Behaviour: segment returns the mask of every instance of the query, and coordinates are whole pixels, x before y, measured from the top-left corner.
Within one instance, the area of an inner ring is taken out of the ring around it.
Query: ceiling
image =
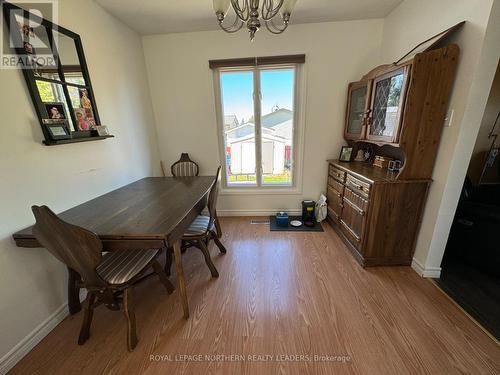
[[[143,35],[195,31],[216,30],[218,26],[212,7],[212,0],[145,0],[141,1],[133,0],[95,0],[102,6],[119,19]],[[292,24],[376,18],[382,18],[389,14],[403,0],[298,0],[296,7],[292,15]]]

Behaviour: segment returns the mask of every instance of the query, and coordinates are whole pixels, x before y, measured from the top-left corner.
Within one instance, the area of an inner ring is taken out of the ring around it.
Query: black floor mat
[[[314,227],[310,227],[303,225],[300,227],[294,227],[290,225],[287,226],[289,227],[281,227],[277,225],[275,216],[270,216],[270,231],[284,231],[307,232],[322,232],[324,231],[320,223],[316,222]],[[289,217],[289,223],[293,220],[300,220],[301,222],[301,217],[297,216],[293,216]]]
[[[454,300],[498,340],[500,340],[500,279],[457,260],[454,260],[443,265],[440,279],[436,279],[436,282],[440,288]]]

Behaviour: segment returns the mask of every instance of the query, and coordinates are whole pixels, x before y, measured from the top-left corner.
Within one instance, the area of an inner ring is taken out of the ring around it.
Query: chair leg
[[[68,267],[68,275],[69,273],[68,282],[68,306],[70,314],[73,315],[77,313],[81,310],[81,306],[79,296],[80,286],[78,285],[81,281],[81,277],[77,272],[72,269]]]
[[[172,252],[173,250],[171,248],[167,248],[165,258],[166,258],[165,267],[165,272],[168,278],[169,277],[171,276],[171,268],[173,259],[172,256]]]
[[[187,244],[186,241],[182,240],[181,240],[181,253],[184,254],[187,250],[188,246],[185,245]]]
[[[213,234],[213,239],[215,243],[219,249],[222,254],[226,254],[227,252],[226,248],[224,246],[219,239],[217,235],[218,234]]]
[[[167,290],[168,294],[171,294],[174,290],[175,289],[171,282],[169,281],[165,272],[162,268],[158,261],[154,260],[152,263],[152,267],[155,272],[158,276],[160,280],[163,284]]]
[[[86,299],[84,303],[84,315],[80,332],[78,342],[79,345],[83,345],[88,339],[90,335],[90,328],[93,316],[93,312],[96,295],[89,291],[87,295]]]
[[[215,214],[215,218],[214,223],[216,228],[217,238],[219,238],[219,240],[222,236],[222,230],[219,219],[217,215],[218,214]]]
[[[126,288],[123,293],[123,311],[127,321],[127,346],[129,351],[133,351],[136,346],[138,341],[137,337],[136,328],[136,322],[133,304],[131,293],[131,288]]]
[[[219,274],[215,266],[212,261],[209,251],[206,245],[205,244],[204,240],[198,240],[198,244],[200,249],[205,257],[205,261],[207,265],[210,270],[212,277],[215,278],[219,277]]]

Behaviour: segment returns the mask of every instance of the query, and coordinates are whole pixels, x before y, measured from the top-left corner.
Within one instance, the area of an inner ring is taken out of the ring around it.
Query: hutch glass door
[[[378,77],[374,81],[374,85],[372,103],[372,109],[368,134],[367,139],[390,142],[397,142],[398,133],[404,102],[407,81],[408,79],[408,67],[404,67]]]
[[[365,135],[365,120],[367,113],[369,103],[370,83],[368,80],[363,82],[356,82],[349,85],[347,116],[346,120],[345,137],[347,139],[363,139]]]

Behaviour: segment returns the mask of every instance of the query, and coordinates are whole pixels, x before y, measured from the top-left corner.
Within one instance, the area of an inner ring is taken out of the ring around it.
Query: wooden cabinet
[[[353,154],[369,145],[375,155],[390,157],[402,161],[402,168],[396,173],[373,166],[371,162],[347,162],[329,161],[327,194],[328,204],[328,219],[356,258],[364,266],[389,265],[410,265],[411,263],[443,126],[458,61],[459,49],[455,44],[445,47],[416,54],[412,59],[400,65],[391,64],[378,67],[363,77],[361,81],[349,85],[345,130],[345,138],[354,150]]]
[[[371,80],[366,80],[364,81],[349,83],[346,116],[345,138],[355,140],[364,139],[366,135],[366,126],[369,113],[370,100],[371,84]]]
[[[430,180],[423,180],[403,181],[397,180],[397,176],[376,167],[368,166],[362,162],[355,162],[345,163],[329,160],[329,170],[339,170],[346,174],[343,183],[329,176],[327,189],[328,209],[328,220],[342,237],[357,260],[364,266],[389,265],[407,265],[411,264],[415,242]]]

